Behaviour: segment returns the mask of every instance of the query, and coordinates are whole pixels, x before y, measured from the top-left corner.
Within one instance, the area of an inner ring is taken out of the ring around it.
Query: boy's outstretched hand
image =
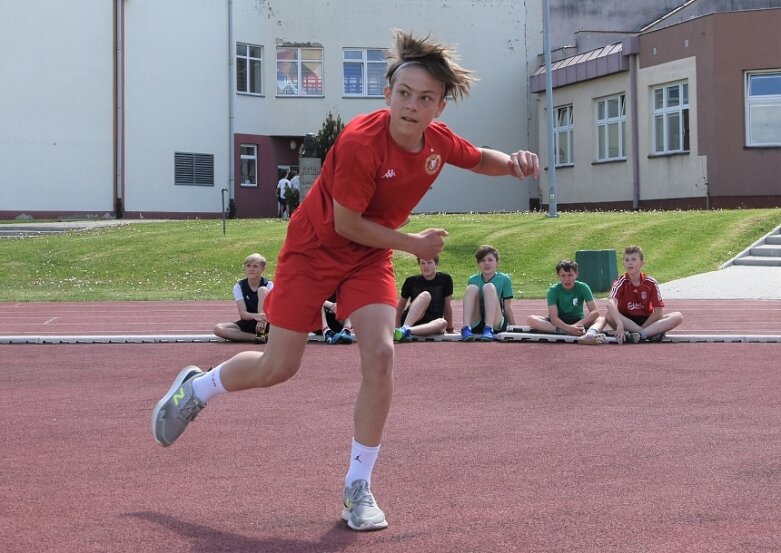
[[[416,238],[415,245],[409,252],[421,259],[432,259],[441,253],[444,247],[444,239],[448,234],[446,230],[442,229],[426,229],[418,233],[410,235]]]
[[[510,173],[520,179],[532,176],[536,179],[539,178],[539,174],[540,170],[539,161],[537,154],[527,151],[521,150],[511,154],[508,163],[508,169]]]

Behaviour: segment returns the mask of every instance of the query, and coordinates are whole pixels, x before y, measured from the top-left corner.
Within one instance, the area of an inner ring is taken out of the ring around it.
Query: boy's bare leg
[[[431,296],[429,292],[425,291],[420,293],[410,305],[405,321],[405,325],[410,326],[414,326],[423,316],[431,301]]]
[[[683,319],[681,312],[672,312],[662,316],[662,318],[642,329],[645,333],[649,337],[665,333],[675,328],[681,324]]]
[[[530,315],[527,319],[527,325],[533,329],[541,332],[548,333],[556,333],[556,326],[544,317],[537,315]]]
[[[477,286],[473,285],[468,285],[465,291],[463,301],[463,322],[462,326],[467,326],[472,327],[476,321],[475,313],[479,313],[479,290]]]
[[[230,392],[256,388],[262,388],[269,387],[282,382],[292,377],[298,370],[308,338],[308,333],[296,332],[279,327],[272,324],[269,334],[269,339],[264,352],[247,351],[239,353],[221,365],[220,372],[220,377],[225,390]]]
[[[243,331],[234,323],[219,323],[214,327],[213,332],[217,337],[236,342],[255,342],[257,336],[254,334],[247,333]]]
[[[362,379],[354,410],[355,440],[363,445],[372,447],[380,445],[384,427],[390,408],[393,390],[393,334],[395,315],[394,306],[379,304],[361,307],[350,315],[356,334],[360,336],[358,343],[361,360]]]
[[[501,312],[498,295],[496,288],[492,283],[488,283],[483,286],[483,295],[485,314],[485,322],[486,326],[490,326],[495,329],[501,322]]]
[[[439,334],[443,334],[445,331],[447,326],[447,322],[444,318],[440,318],[418,325],[412,326],[411,331],[412,335],[419,336],[429,336]]]

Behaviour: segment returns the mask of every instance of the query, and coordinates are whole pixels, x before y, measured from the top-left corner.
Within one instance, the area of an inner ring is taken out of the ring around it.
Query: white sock
[[[594,328],[592,327],[588,329],[586,333],[588,335],[595,335],[597,334],[597,330]]]
[[[194,396],[205,404],[213,397],[226,392],[221,381],[220,374],[222,363],[210,371],[201,376],[194,379],[192,383]]]
[[[349,487],[354,481],[362,479],[366,481],[371,486],[371,477],[373,468],[378,456],[380,446],[372,447],[365,446],[352,439],[351,458],[349,468],[345,478],[345,487]]]

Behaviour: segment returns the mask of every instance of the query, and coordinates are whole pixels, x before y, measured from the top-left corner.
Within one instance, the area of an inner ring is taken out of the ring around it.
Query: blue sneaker
[[[353,344],[354,338],[349,329],[343,328],[337,335],[336,333],[335,343],[348,344]]]
[[[463,341],[466,342],[471,342],[475,340],[475,337],[470,327],[469,326],[465,326],[461,329],[460,333]]]
[[[481,341],[488,342],[494,341],[494,337],[495,339],[493,328],[490,326],[486,326],[480,338]]]
[[[393,338],[394,342],[411,342],[411,329],[406,327],[395,328]]]

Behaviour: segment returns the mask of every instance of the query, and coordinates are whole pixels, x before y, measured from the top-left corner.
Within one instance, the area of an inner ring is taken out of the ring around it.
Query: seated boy
[[[398,302],[396,312],[396,327],[394,331],[394,342],[409,342],[412,336],[428,336],[453,331],[451,301],[453,290],[453,283],[452,278],[449,274],[437,271],[439,260],[438,255],[432,259],[417,259],[421,274],[411,276],[405,279]]]
[[[266,269],[266,259],[258,253],[254,253],[247,256],[244,261],[244,270],[246,278],[238,281],[233,288],[233,293],[240,317],[238,321],[231,323],[218,323],[213,330],[215,335],[227,340],[241,342],[252,342],[265,343],[267,332],[267,319],[262,307],[266,297],[273,287],[273,283],[261,275]]]
[[[469,277],[463,301],[463,325],[461,329],[462,340],[468,342],[475,340],[475,334],[479,335],[481,341],[493,341],[495,333],[505,331],[508,325],[515,325],[514,316],[510,304],[513,296],[511,279],[506,273],[496,272],[499,264],[499,253],[497,249],[489,245],[482,245],[474,254],[481,272]]]
[[[336,294],[334,293],[324,302],[321,311],[321,319],[322,323],[321,328],[316,334],[323,334],[326,344],[351,344],[354,340],[351,330],[352,326],[349,318],[342,320],[338,319],[336,315],[337,306],[336,301]]]
[[[644,340],[651,342],[660,342],[664,339],[665,333],[680,325],[683,320],[682,314],[678,312],[663,314],[664,303],[657,282],[641,270],[644,265],[644,252],[639,246],[631,245],[624,248],[623,261],[626,271],[613,284],[608,297],[607,324],[616,330],[616,340],[620,343],[624,342],[637,343]]]
[[[556,271],[560,282],[550,286],[547,293],[548,316],[530,315],[526,323],[534,330],[549,333],[557,333],[578,336],[578,343],[591,345],[603,343],[606,337],[602,332],[606,323],[605,318],[601,316],[596,306],[591,289],[586,283],[577,280],[578,272],[578,263],[572,260],[566,259],[559,262],[556,266]],[[588,310],[588,314],[584,316],[584,303]]]

